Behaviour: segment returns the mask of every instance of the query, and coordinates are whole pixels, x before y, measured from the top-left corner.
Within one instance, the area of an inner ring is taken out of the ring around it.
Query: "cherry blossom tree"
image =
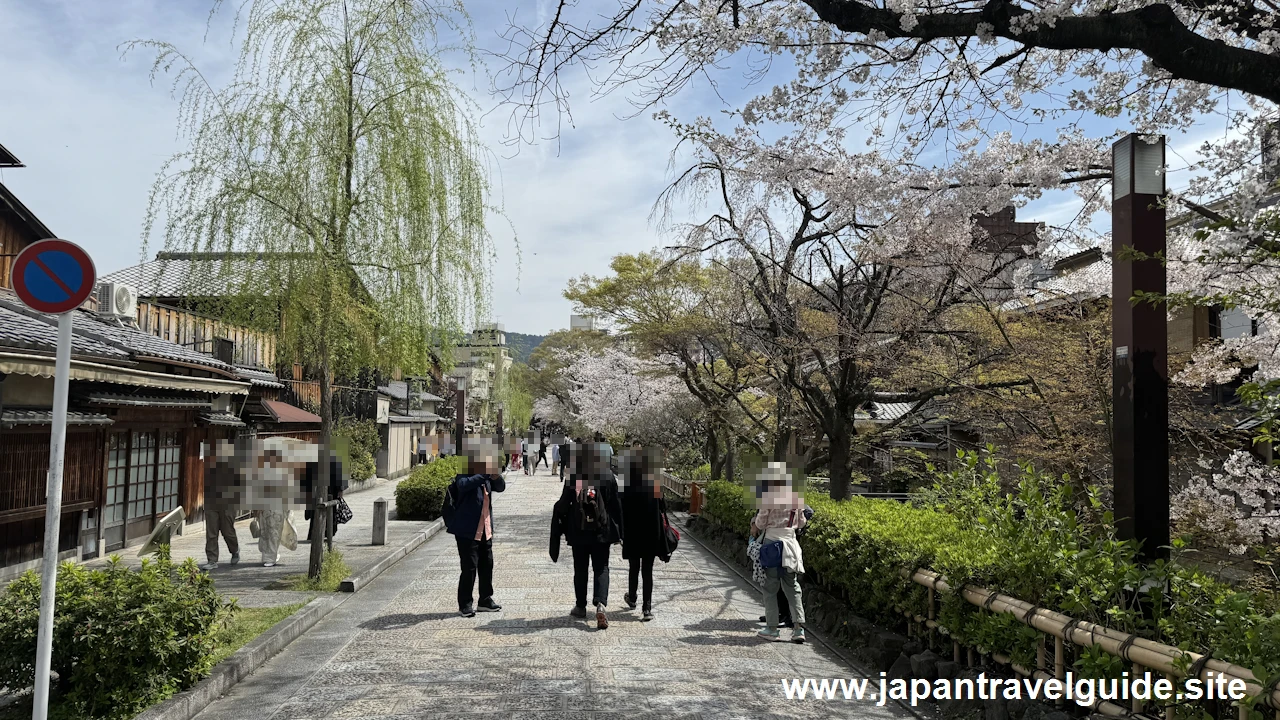
[[[1280,496],[1280,468],[1264,464],[1248,452],[1235,451],[1216,469],[1207,461],[1202,461],[1203,468],[1211,472],[1195,476],[1174,498],[1171,508],[1173,522],[1182,530],[1201,534],[1228,548],[1235,554],[1242,554],[1249,548],[1280,537],[1280,509],[1274,505]]]
[[[673,376],[669,365],[655,360],[642,359],[619,347],[609,347],[597,353],[587,352],[571,358],[565,357],[560,373],[569,388],[567,397],[544,396],[534,402],[534,415],[609,435],[654,434],[654,424],[660,422],[665,412],[689,398],[682,383]]]

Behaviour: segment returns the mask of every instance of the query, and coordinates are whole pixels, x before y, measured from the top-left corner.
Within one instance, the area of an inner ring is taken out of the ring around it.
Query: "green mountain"
[[[511,355],[516,362],[527,363],[531,354],[547,336],[541,335],[534,335],[511,332],[506,332],[506,341]]]

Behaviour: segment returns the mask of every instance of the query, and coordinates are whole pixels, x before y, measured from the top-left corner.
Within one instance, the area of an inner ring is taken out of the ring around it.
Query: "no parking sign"
[[[24,305],[39,312],[59,315],[46,511],[33,710],[33,719],[42,720],[47,717],[59,532],[61,521],[61,503],[70,361],[73,320],[72,312],[83,304],[93,292],[97,274],[91,259],[79,246],[62,239],[45,239],[32,244],[19,253],[13,265],[12,282],[15,293]]]
[[[65,240],[47,239],[32,244],[19,253],[14,263],[12,273],[14,289],[20,300],[31,309],[50,314],[67,313],[81,306],[94,291],[96,276],[93,262],[79,246]]]

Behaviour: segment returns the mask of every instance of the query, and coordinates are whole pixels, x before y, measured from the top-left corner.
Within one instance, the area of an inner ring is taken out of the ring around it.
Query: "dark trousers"
[[[479,541],[461,537],[456,537],[461,567],[457,597],[460,609],[471,606],[473,598],[473,590],[478,572],[479,578],[479,602],[484,605],[492,601],[493,591],[492,579],[493,567],[492,538]]]
[[[549,465],[545,451],[544,451],[539,454],[537,462],[535,462],[534,467],[535,471],[539,464],[545,465]]]
[[[608,564],[611,546],[603,544],[596,544],[588,546],[573,546],[574,576],[577,606],[581,607],[586,606],[588,578],[588,565],[593,571],[593,594],[592,605],[607,605],[609,584],[609,571]]]
[[[642,558],[630,558],[629,563],[629,594],[634,600],[637,592],[639,578],[643,576],[643,609],[652,609],[652,600],[654,556],[647,556]]]

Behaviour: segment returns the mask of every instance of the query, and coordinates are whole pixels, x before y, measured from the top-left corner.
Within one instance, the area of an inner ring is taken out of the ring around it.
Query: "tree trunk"
[[[851,455],[850,450],[851,434],[846,424],[842,421],[838,421],[828,434],[829,442],[829,451],[830,495],[832,499],[839,500],[848,499],[851,494]]]
[[[735,444],[733,436],[730,432],[727,436],[726,457],[725,463],[727,479],[732,482],[736,482],[737,477],[736,470],[736,461]]]
[[[711,477],[712,481],[721,479],[721,474],[723,466],[719,450],[719,438],[714,426],[710,426],[707,441],[708,445],[707,450],[711,468]]]
[[[324,284],[322,289],[318,352],[320,359],[320,415],[321,421],[319,449],[317,459],[316,485],[313,489],[314,495],[310,502],[314,508],[317,499],[327,500],[330,483],[330,468],[329,457],[333,420],[331,372],[331,352],[328,340],[329,318],[331,295],[327,275],[321,279]],[[319,577],[324,543],[315,542],[316,537],[324,538],[323,532],[317,532],[318,524],[323,521],[323,513],[317,511],[312,514],[312,527],[309,535],[312,539],[309,575],[313,579]]]

